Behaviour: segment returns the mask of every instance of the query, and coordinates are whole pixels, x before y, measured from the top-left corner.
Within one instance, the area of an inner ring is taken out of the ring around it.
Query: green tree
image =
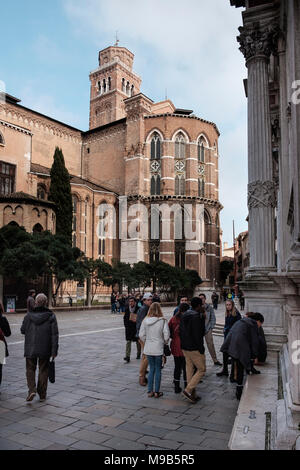
[[[227,260],[223,260],[220,264],[220,281],[222,285],[225,284],[227,278],[229,274],[233,271],[234,267],[234,261]]]
[[[112,285],[112,269],[111,265],[99,259],[95,260],[90,258],[84,257],[82,262],[83,268],[86,272],[87,286],[87,305],[91,305],[96,294],[98,289],[101,285],[108,286]]]
[[[117,260],[113,260],[112,265],[112,285],[117,284],[119,285],[119,290],[121,293],[125,285],[128,289],[128,293],[134,287],[136,287],[136,280],[135,280],[133,275],[133,271],[130,264],[129,263],[125,263]]]
[[[72,198],[70,180],[70,176],[66,167],[62,150],[56,147],[53,159],[53,163],[51,168],[50,175],[51,179],[49,195],[49,200],[53,201],[56,205],[56,231],[57,235],[62,235],[71,246],[72,242]]]
[[[132,268],[132,272],[134,283],[134,287],[142,288],[143,290],[147,287],[151,286],[152,279],[151,272],[151,266],[147,263],[141,261],[139,262],[134,264]]]

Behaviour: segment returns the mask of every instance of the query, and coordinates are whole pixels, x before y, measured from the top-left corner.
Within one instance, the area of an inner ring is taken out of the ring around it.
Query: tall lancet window
[[[207,146],[207,143],[204,137],[202,136],[201,136],[198,141],[198,161],[204,163],[205,161],[205,154]]]
[[[185,195],[185,189],[186,167],[185,157],[186,141],[184,136],[181,132],[176,136],[175,143],[175,169],[174,167],[175,173],[175,195]]]
[[[150,163],[151,185],[151,195],[160,195],[161,191],[161,147],[161,139],[158,133],[155,131],[151,140],[151,156]]]

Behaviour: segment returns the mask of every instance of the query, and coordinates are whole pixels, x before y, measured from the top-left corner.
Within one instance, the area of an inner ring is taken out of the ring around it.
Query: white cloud
[[[168,96],[177,107],[193,109],[197,115],[216,123],[221,132],[220,145],[220,198],[224,208],[221,216],[224,240],[231,237],[232,229],[228,227],[228,220],[235,219],[237,227],[245,231],[245,219],[247,215],[246,196],[247,187],[246,154],[247,148],[245,111],[246,107],[243,85],[243,79],[246,75],[243,57],[239,51],[236,39],[238,28],[242,23],[241,10],[232,8],[229,1],[211,0],[190,0],[186,2],[179,0],[84,0],[64,0],[65,11],[73,25],[75,33],[88,39],[100,49],[114,44],[116,30],[120,40],[120,45],[129,48],[135,55],[134,69],[143,78],[142,91],[156,101],[164,99],[166,87]]]

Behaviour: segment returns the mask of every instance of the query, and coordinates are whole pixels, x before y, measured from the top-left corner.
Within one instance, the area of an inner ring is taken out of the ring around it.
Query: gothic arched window
[[[160,160],[161,156],[161,140],[159,134],[156,132],[155,131],[151,140],[151,160]]]
[[[38,199],[45,200],[47,199],[46,194],[47,196],[47,193],[44,185],[40,184],[39,184],[37,188],[37,195]]]
[[[122,78],[122,92],[126,93],[126,89],[125,80],[126,79]]]
[[[198,141],[198,161],[204,163],[205,161],[205,150],[208,146],[206,139],[202,136],[201,136]]]
[[[200,197],[204,197],[205,195],[205,179],[203,177],[199,177],[201,178],[198,178],[198,196]]]
[[[1,132],[0,133],[0,145],[5,145],[4,137],[3,136]]]
[[[132,85],[131,88],[131,96],[135,95],[134,94],[134,85]]]
[[[186,143],[184,135],[180,132],[176,137],[175,142],[175,158],[179,158],[181,159],[185,158],[185,147]]]
[[[129,82],[127,82],[126,89],[126,93],[129,97],[130,93],[130,86]]]
[[[106,81],[107,80],[103,79],[103,93],[107,92],[106,91]]]

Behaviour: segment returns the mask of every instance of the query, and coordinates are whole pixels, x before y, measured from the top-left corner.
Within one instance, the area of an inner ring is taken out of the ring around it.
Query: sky
[[[117,31],[119,45],[127,48],[135,54],[134,70],[142,79],[141,91],[154,101],[164,100],[166,96],[179,108],[192,109],[197,116],[215,123],[220,131],[219,148],[220,157],[219,166],[220,201],[224,208],[221,213],[221,227],[223,231],[223,241],[232,246],[234,219],[235,235],[247,229],[247,104],[242,81],[248,76],[244,61],[237,42],[238,27],[242,25],[241,10],[231,7],[229,0],[84,0],[11,0],[7,3],[2,0],[0,38],[2,45],[0,55],[0,83],[4,82],[7,93],[20,98],[23,105],[83,130],[88,130],[90,84],[89,73],[98,67],[98,51],[115,44]]]

